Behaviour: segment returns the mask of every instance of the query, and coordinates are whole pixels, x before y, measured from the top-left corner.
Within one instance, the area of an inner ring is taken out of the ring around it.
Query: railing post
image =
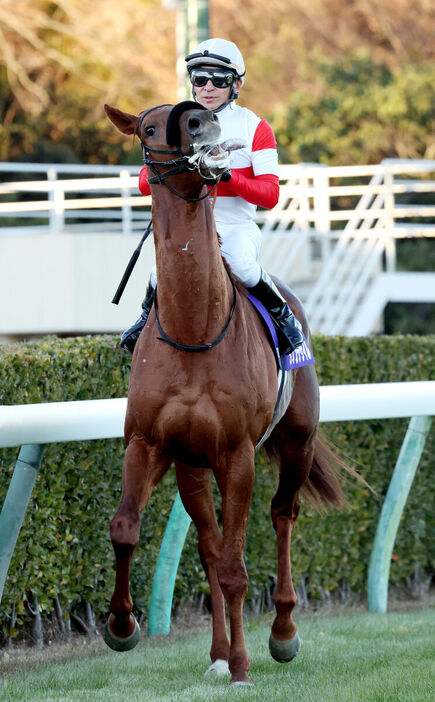
[[[399,523],[418,465],[431,424],[431,416],[416,416],[411,419],[399,454],[381,512],[376,532],[369,565],[368,582],[368,611],[384,613],[387,611],[388,586],[391,558]]]
[[[301,172],[298,185],[299,189],[299,208],[295,215],[295,223],[298,227],[304,240],[303,261],[304,271],[307,276],[311,276],[311,272],[312,266],[310,248],[310,236],[311,232],[310,221],[309,181],[309,178],[306,171],[306,168],[302,164]]]
[[[48,200],[51,205],[49,209],[48,217],[49,223],[49,229],[51,233],[55,233],[56,229],[55,214],[55,185],[57,178],[57,171],[53,168],[49,168],[47,171],[47,179],[51,186],[48,192]]]
[[[45,448],[45,444],[36,444],[34,445],[25,445],[21,448],[0,516],[0,603],[2,596],[6,577],[17,539],[23,522],[30,497],[41,463]]]
[[[65,222],[64,197],[64,192],[61,183],[57,178],[57,171],[53,168],[49,168],[47,171],[47,178],[50,183],[52,183],[52,187],[50,188],[48,198],[51,205],[49,212],[49,225],[50,233],[55,234],[63,231]]]
[[[120,171],[121,190],[122,202],[122,234],[128,235],[132,233],[132,210],[129,203],[130,191],[130,176],[127,170],[124,169]]]
[[[149,635],[169,634],[170,628],[172,602],[176,576],[183,547],[191,521],[181,501],[179,493],[177,493],[167,525],[157,561],[153,582],[150,602],[148,631]]]
[[[321,257],[322,263],[327,262],[329,255],[331,246],[330,235],[330,208],[329,185],[329,177],[326,165],[319,165],[316,169],[313,176],[313,185],[314,191],[313,195],[314,221],[315,230],[319,234],[321,253]]]
[[[394,212],[395,208],[394,177],[393,172],[386,166],[384,178],[384,207],[385,213],[384,217],[385,237],[385,248],[386,272],[395,272],[396,268],[396,249],[394,233],[395,227],[395,219]]]

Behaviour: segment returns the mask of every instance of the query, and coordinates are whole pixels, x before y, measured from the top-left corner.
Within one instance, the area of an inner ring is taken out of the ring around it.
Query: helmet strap
[[[221,111],[227,107],[235,98],[230,96],[228,100],[219,107],[217,109],[213,110],[213,114],[214,112],[215,114]]]

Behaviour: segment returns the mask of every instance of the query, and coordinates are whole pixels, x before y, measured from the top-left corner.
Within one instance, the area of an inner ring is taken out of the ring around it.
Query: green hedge
[[[124,440],[97,441],[48,445],[9,571],[0,611],[0,623],[4,636],[8,636],[11,608],[14,603],[17,616],[14,635],[24,629],[31,617],[24,603],[29,590],[37,596],[42,613],[51,613],[55,596],[66,613],[77,611],[88,601],[98,615],[106,615],[114,582],[114,559],[109,536],[109,520],[116,510],[120,492]],[[362,422],[342,422],[323,426],[330,439],[348,456],[355,460],[361,473],[377,491],[377,496],[350,483],[345,487],[352,508],[340,513],[318,514],[304,507],[298,520],[292,550],[295,583],[301,596],[315,601],[339,593],[365,594],[368,560],[381,505],[409,421],[405,420],[375,420]],[[12,404],[119,397],[126,395],[130,357],[117,348],[117,339],[108,335],[61,340],[49,337],[41,341],[0,347],[0,404]],[[316,336],[313,343],[321,385],[422,380],[435,377],[435,337],[385,337],[353,338]],[[402,587],[409,578],[427,578],[432,571],[434,542],[429,536],[434,509],[430,470],[435,431],[431,431],[399,530],[391,572],[391,583]],[[248,597],[256,605],[271,592],[276,572],[276,547],[269,514],[276,478],[264,455],[257,456],[257,477],[246,543],[246,560],[251,582]],[[146,616],[156,558],[176,490],[174,475],[171,470],[156,490],[142,518],[141,541],[134,554],[131,585],[137,611]],[[207,597],[208,587],[197,555],[196,532],[190,529],[176,581],[175,603],[197,599],[201,592]],[[2,450],[1,455],[0,503],[2,505],[19,450]]]

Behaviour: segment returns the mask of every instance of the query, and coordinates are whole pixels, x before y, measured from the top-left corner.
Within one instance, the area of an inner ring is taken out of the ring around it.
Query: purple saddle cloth
[[[276,330],[269,313],[263,304],[256,298],[252,294],[248,293],[248,298],[255,308],[264,322],[268,333],[268,337],[275,354],[279,369],[286,371],[315,363],[315,359],[303,333],[304,342],[289,355],[280,355]]]

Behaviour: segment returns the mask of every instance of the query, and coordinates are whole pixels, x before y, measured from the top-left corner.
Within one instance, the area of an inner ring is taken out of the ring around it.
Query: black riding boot
[[[248,289],[267,309],[271,316],[273,322],[277,331],[280,352],[284,354],[289,354],[304,342],[300,324],[293,314],[285,300],[280,293],[272,280],[263,269],[260,280],[254,287]]]
[[[142,311],[141,315],[135,323],[122,334],[120,344],[121,347],[126,349],[133,353],[136,342],[148,318],[154,301],[155,291],[150,282],[147,288],[146,295],[142,303]]]

